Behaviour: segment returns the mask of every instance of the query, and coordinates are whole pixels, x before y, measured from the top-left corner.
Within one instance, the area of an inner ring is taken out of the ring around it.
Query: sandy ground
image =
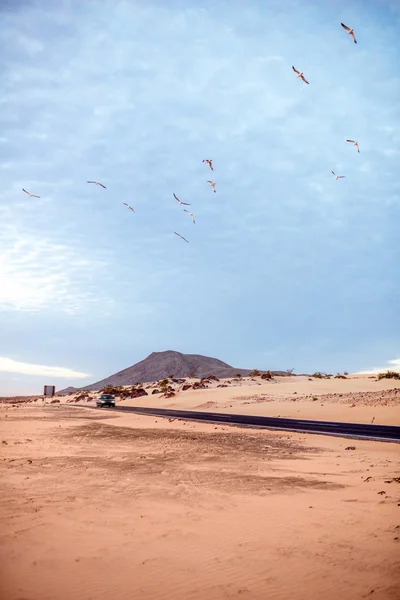
[[[399,600],[400,594],[400,485],[398,465],[400,446],[396,444],[243,429],[231,427],[94,411],[78,407],[43,406],[0,406],[0,420],[2,448],[1,545],[1,600],[130,600],[138,598],[153,600],[296,599],[352,600],[366,598]]]
[[[215,386],[228,383],[224,380],[211,384],[208,389],[179,391],[183,386],[175,386],[176,394],[174,398],[166,398],[159,394],[151,395],[157,385],[145,386],[150,395],[116,402],[128,406],[154,407],[266,416],[348,422],[400,425],[400,381],[385,379],[377,381],[375,377],[353,375],[345,379],[310,379],[301,376],[289,377],[278,377],[266,382],[260,378],[253,379],[245,378],[240,382],[234,381],[226,387],[221,388]],[[61,402],[74,402],[75,395],[61,398]],[[93,392],[91,402],[93,403],[96,396]]]

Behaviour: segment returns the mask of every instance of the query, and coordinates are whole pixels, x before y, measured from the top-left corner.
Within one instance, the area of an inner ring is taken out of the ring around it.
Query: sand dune
[[[399,445],[346,439],[250,430],[229,427],[85,410],[73,407],[0,407],[2,450],[1,564],[2,570],[1,597],[10,600],[98,600],[143,598],[155,600],[215,600],[234,598],[262,599],[315,598],[353,600],[357,598],[398,599],[400,590],[398,505],[400,501],[398,475]]]
[[[352,376],[346,379],[314,379],[310,380],[306,377],[276,377],[272,382],[266,382],[258,378],[252,382],[247,378],[223,388],[216,387],[218,383],[211,384],[209,389],[179,391],[174,398],[165,398],[159,395],[152,395],[134,399],[125,400],[121,403],[128,406],[149,406],[165,408],[246,414],[265,416],[328,420],[344,422],[348,421],[366,423],[395,424],[400,425],[400,381],[385,379],[380,381],[366,376]]]

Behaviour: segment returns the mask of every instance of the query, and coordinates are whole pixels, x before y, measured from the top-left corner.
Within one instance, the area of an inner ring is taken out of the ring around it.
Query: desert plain
[[[151,600],[287,599],[352,600],[366,598],[399,600],[400,596],[400,444],[193,422],[92,409],[95,393],[81,403],[68,396],[55,403],[3,401],[0,406],[1,472],[1,600],[120,600],[142,598]],[[400,425],[400,382],[353,375],[346,379],[310,380],[306,377],[277,378],[267,382],[251,377],[218,388],[216,383],[206,389],[179,391],[172,398],[150,393],[156,386],[145,385],[149,395],[116,403],[120,404],[370,423]]]

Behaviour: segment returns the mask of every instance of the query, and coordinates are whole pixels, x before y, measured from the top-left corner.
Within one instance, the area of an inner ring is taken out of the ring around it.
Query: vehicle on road
[[[115,407],[115,397],[111,394],[102,393],[97,397],[96,402],[96,406],[99,407]]]

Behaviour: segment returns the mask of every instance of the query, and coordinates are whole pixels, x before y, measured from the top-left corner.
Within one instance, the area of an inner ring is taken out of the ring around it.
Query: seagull
[[[127,206],[129,210],[131,210],[134,214],[135,212],[135,211],[129,204],[125,203],[122,203],[126,206]]]
[[[349,35],[351,35],[354,41],[354,43],[357,43],[354,33],[354,30],[342,23],[341,22],[341,26],[347,31]]]
[[[185,203],[181,201],[180,200],[176,195],[174,192],[173,195],[174,197],[180,205],[190,205],[189,203]]]
[[[216,185],[215,183],[209,180],[207,182],[209,183],[212,188],[214,192],[215,194],[216,192],[215,185]]]
[[[101,183],[94,181],[87,181],[87,183],[92,184],[94,184],[100,186],[105,189],[107,189],[106,186],[105,186]]]
[[[175,234],[186,242],[189,243],[187,239],[186,241],[186,238],[185,238],[178,233],[174,231]]]
[[[357,142],[353,140],[348,140],[350,139],[346,140],[348,142],[353,144],[357,149],[358,153],[360,153],[360,151],[359,147],[358,142]]]
[[[206,159],[201,162],[206,163],[209,165],[209,166],[212,171],[213,169],[212,160],[210,159]]]
[[[292,68],[295,73],[297,73],[297,77],[302,79],[306,84],[310,84],[309,83],[304,77],[303,73],[299,72],[293,65]]]
[[[186,209],[182,209],[186,212],[187,212],[192,219],[192,220],[195,225],[195,218],[193,214],[194,213],[192,213]]]
[[[23,188],[22,187],[22,191],[29,195],[29,197],[38,198],[40,198],[40,196],[32,194]]]
[[[332,169],[332,173],[337,181],[338,179],[342,178],[344,178],[347,176],[340,176],[335,174],[333,170]]]

